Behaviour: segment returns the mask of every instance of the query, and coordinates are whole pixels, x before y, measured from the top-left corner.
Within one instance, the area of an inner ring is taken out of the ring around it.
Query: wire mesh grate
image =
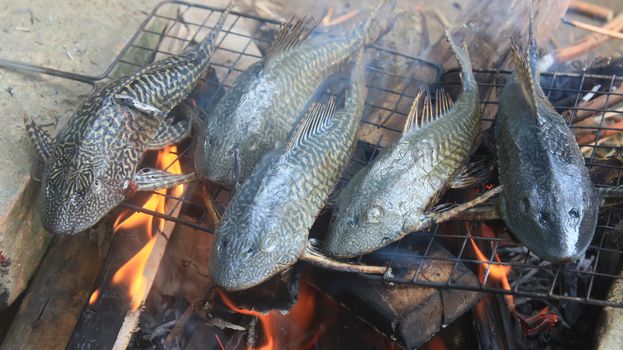
[[[601,213],[594,241],[586,255],[579,263],[556,266],[535,257],[501,228],[492,235],[483,235],[483,231],[492,229],[479,223],[455,223],[412,234],[406,239],[382,250],[390,264],[409,261],[416,273],[406,278],[387,273],[383,276],[369,277],[387,282],[508,294],[517,296],[623,307],[621,303],[606,301],[605,292],[609,284],[619,278],[612,266],[612,261],[619,262],[623,253],[623,226],[619,222],[623,212],[615,203]],[[612,75],[561,73],[542,74],[542,84],[547,95],[582,142],[581,147],[596,185],[606,187],[620,185],[623,161],[620,157],[621,142],[617,132],[623,130],[617,123],[623,116],[619,106],[623,101],[623,92],[617,88],[623,85],[623,77]],[[443,86],[449,90],[460,84],[457,72],[452,70],[443,75],[436,64],[379,46],[367,48],[367,57],[382,57],[378,62],[373,60],[367,65],[366,78],[369,93],[359,131],[358,149],[366,150],[353,158],[353,162],[368,163],[380,149],[399,138],[410,105],[420,85]],[[95,85],[131,72],[148,63],[179,52],[190,44],[201,40],[212,28],[222,10],[208,6],[169,0],[157,6],[143,23],[127,45],[104,73],[94,77],[75,75],[71,78]],[[216,91],[198,107],[210,106],[220,91],[229,87],[240,73],[263,56],[279,23],[256,16],[232,12],[217,40],[219,44],[212,63],[215,73],[214,78],[203,81]],[[178,218],[147,210],[131,203],[123,203],[124,207],[149,214],[206,232],[214,231],[200,198],[201,184],[191,183],[180,198],[186,210],[199,213],[195,219],[188,215]],[[497,106],[497,97],[504,81],[510,79],[511,72],[499,70],[476,70],[475,74],[482,92],[483,126],[493,120]],[[452,271],[446,281],[431,281],[420,272],[429,260],[447,260]],[[461,264],[480,274],[480,285],[460,284],[454,275]],[[230,192],[221,188],[213,188],[210,195],[220,210],[226,207]],[[439,243],[455,254],[453,259],[439,257],[431,247]],[[192,164],[191,147],[187,143],[178,156],[186,167]],[[510,283],[507,287],[494,278],[498,269],[508,269]],[[478,259],[474,246],[479,246],[485,258]],[[566,287],[570,280],[579,281],[571,291]],[[58,71],[48,70],[48,74],[61,75]],[[415,239],[418,245],[406,244]]]

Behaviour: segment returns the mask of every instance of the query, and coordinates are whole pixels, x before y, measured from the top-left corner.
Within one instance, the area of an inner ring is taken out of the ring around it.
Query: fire
[[[89,299],[89,305],[93,305],[97,300],[99,297],[100,292],[99,289],[96,289],[91,295]]]
[[[284,334],[283,330],[285,329],[288,338],[286,344],[298,344],[294,348],[308,349],[312,349],[316,341],[319,334],[315,334],[308,341],[304,341],[308,331],[312,328],[314,319],[314,311],[316,303],[315,295],[312,289],[306,283],[302,283],[299,293],[299,299],[286,316],[277,311],[272,311],[266,314],[257,311],[244,309],[237,306],[228,298],[226,294],[219,292],[221,299],[226,306],[235,311],[242,314],[255,316],[260,320],[266,340],[265,344],[254,349],[263,350],[273,350],[278,349],[276,338],[277,334]]]
[[[479,277],[482,283],[484,280],[484,276],[487,270],[489,271],[489,277],[499,282],[504,290],[510,291],[511,289],[510,283],[508,279],[508,275],[512,268],[508,266],[496,264],[490,264],[488,259],[478,247],[471,234],[468,225],[466,224],[471,245],[477,257],[483,264],[480,265]],[[492,238],[497,237],[489,226],[482,224],[482,236]],[[515,306],[514,300],[512,295],[505,295],[509,309],[514,312]],[[495,260],[499,263],[501,260],[496,252],[494,255]]]
[[[125,215],[122,213],[115,223],[114,228],[115,233],[122,231],[126,232],[136,230],[145,233],[149,239],[148,243],[113,275],[112,283],[116,285],[125,285],[128,289],[129,295],[132,301],[131,306],[132,310],[136,310],[145,298],[148,291],[147,281],[143,275],[149,258],[156,242],[157,237],[154,233],[154,225],[160,231],[163,231],[165,220],[140,212],[135,212],[123,219]],[[156,164],[156,168],[161,169],[165,169],[169,172],[174,173],[181,173],[181,166],[177,158],[177,146],[171,146],[165,148],[159,152]],[[144,209],[160,213],[165,214],[166,202],[166,189],[161,189],[152,194],[143,206]],[[171,190],[171,194],[177,197],[181,196],[184,190],[184,185],[179,185]]]

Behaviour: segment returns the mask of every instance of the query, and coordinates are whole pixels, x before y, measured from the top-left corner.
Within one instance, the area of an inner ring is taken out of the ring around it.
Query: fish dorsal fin
[[[434,101],[429,92],[426,88],[426,90],[421,90],[417,93],[406,120],[403,130],[403,135],[415,128],[420,128],[444,115],[452,106],[453,102],[449,95],[442,89],[437,89],[435,93]]]
[[[280,27],[266,57],[266,61],[268,62],[276,56],[296,47],[306,40],[317,24],[314,18],[305,16],[301,18],[293,17],[287,22],[283,23]]]
[[[537,97],[544,95],[540,87],[540,79],[538,67],[538,63],[534,24],[534,16],[532,8],[530,8],[529,41],[528,47],[525,49],[517,42],[515,38],[511,38],[511,48],[515,66],[515,74],[520,86],[522,94],[528,102],[530,107],[534,113],[536,113],[537,103]]]
[[[314,101],[292,134],[290,141],[286,148],[286,151],[294,149],[302,145],[312,136],[323,133],[334,115],[335,109],[335,100],[332,96],[326,104],[321,104]]]

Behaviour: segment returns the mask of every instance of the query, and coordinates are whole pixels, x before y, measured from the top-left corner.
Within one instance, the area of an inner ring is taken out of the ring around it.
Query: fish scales
[[[462,68],[463,84],[462,93],[452,107],[434,120],[407,130],[396,143],[385,148],[374,162],[355,175],[339,195],[330,230],[325,242],[325,250],[330,254],[337,257],[351,257],[360,256],[380,248],[403,237],[410,232],[427,227],[431,222],[427,212],[440,198],[449,186],[451,181],[461,170],[469,158],[471,149],[476,140],[480,127],[480,112],[477,83],[471,71],[471,65],[466,50],[457,46],[449,36],[448,38]],[[410,113],[417,112],[418,97]]]
[[[49,145],[51,151],[44,170],[39,202],[43,227],[52,233],[71,234],[81,231],[95,224],[112,208],[122,202],[131,186],[136,169],[150,143],[163,123],[168,112],[188,95],[198,80],[207,70],[214,47],[214,41],[229,12],[229,7],[221,16],[214,30],[199,44],[179,55],[170,57],[146,66],[134,74],[114,81],[87,98]],[[118,96],[147,106],[157,112],[152,115],[120,100]],[[37,127],[32,123],[27,123],[27,127]]]
[[[353,86],[348,90],[344,108],[337,111],[333,116],[319,105],[314,105],[295,129],[289,144],[280,146],[264,158],[250,177],[235,194],[224,214],[220,225],[217,229],[216,247],[211,266],[215,282],[226,289],[235,290],[249,288],[290,267],[299,259],[305,249],[309,230],[349,160],[355,143],[358,123],[364,108],[365,94],[362,54],[360,52],[352,76]],[[325,116],[318,119],[312,116]],[[315,114],[319,110],[326,111]]]
[[[200,133],[195,158],[195,167],[201,178],[227,186],[233,186],[249,177],[254,167],[274,146],[276,142],[285,140],[294,123],[298,120],[327,78],[340,71],[344,66],[360,48],[373,42],[389,28],[392,16],[387,11],[393,7],[393,0],[380,5],[371,15],[369,19],[358,25],[350,35],[338,37],[323,35],[308,39],[286,50],[279,51],[279,45],[263,60],[253,65],[237,79],[232,89],[220,100],[205,126],[204,131]],[[385,16],[379,16],[382,12]]]

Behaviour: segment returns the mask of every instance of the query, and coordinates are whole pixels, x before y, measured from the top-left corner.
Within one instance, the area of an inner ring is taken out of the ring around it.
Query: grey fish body
[[[73,234],[91,227],[113,208],[123,201],[126,193],[133,191],[138,185],[134,183],[137,167],[165,119],[167,113],[187,96],[198,80],[206,72],[214,47],[214,41],[230,9],[223,13],[214,31],[197,46],[181,54],[153,63],[129,77],[122,78],[112,82],[99,91],[88,97],[54,139],[46,138],[47,145],[41,145],[41,138],[34,137],[39,152],[46,160],[39,200],[40,215],[44,229],[57,234]],[[35,134],[39,127],[27,120],[27,129],[31,135]],[[149,110],[136,110],[138,105]]]
[[[500,99],[500,108],[495,130],[496,136],[499,179],[504,188],[498,201],[501,214],[506,224],[516,237],[539,257],[556,262],[576,258],[585,252],[593,237],[598,215],[598,196],[591,181],[576,140],[562,118],[548,101],[540,86],[538,70],[536,64],[536,45],[532,39],[529,49],[524,51],[513,43],[516,71],[513,80],[506,84]]]
[[[272,150],[277,142],[285,140],[292,126],[303,113],[326,79],[343,68],[344,66],[360,48],[373,42],[386,31],[390,24],[389,18],[380,18],[379,8],[386,12],[390,5],[383,4],[372,14],[368,20],[361,24],[348,36],[334,37],[323,35],[306,40],[295,46],[279,52],[276,48],[267,59],[250,67],[234,84],[233,88],[221,99],[206,124],[204,131],[200,133],[195,158],[195,166],[199,177],[227,186],[232,186],[245,180],[265,154]]]
[[[354,85],[348,90],[345,106],[332,116],[325,110],[323,118],[314,118],[308,113],[297,127],[288,145],[278,147],[261,161],[251,176],[234,195],[217,230],[216,247],[212,256],[211,269],[215,282],[226,289],[235,290],[249,288],[290,267],[297,262],[305,249],[309,230],[323,206],[329,194],[337,182],[342,171],[348,162],[355,142],[358,123],[364,107],[365,97],[365,82],[363,76],[363,64],[360,53],[353,77]],[[311,115],[318,109],[320,105],[313,105]]]
[[[463,70],[463,91],[455,104],[438,119],[407,131],[398,142],[384,149],[375,161],[355,175],[339,196],[331,227],[325,242],[325,250],[330,254],[337,257],[355,257],[371,252],[399,239],[411,232],[432,224],[427,212],[443,194],[453,178],[467,162],[472,147],[477,137],[480,124],[480,112],[477,86],[466,51],[455,45],[449,38]],[[414,104],[411,114],[418,109]]]

